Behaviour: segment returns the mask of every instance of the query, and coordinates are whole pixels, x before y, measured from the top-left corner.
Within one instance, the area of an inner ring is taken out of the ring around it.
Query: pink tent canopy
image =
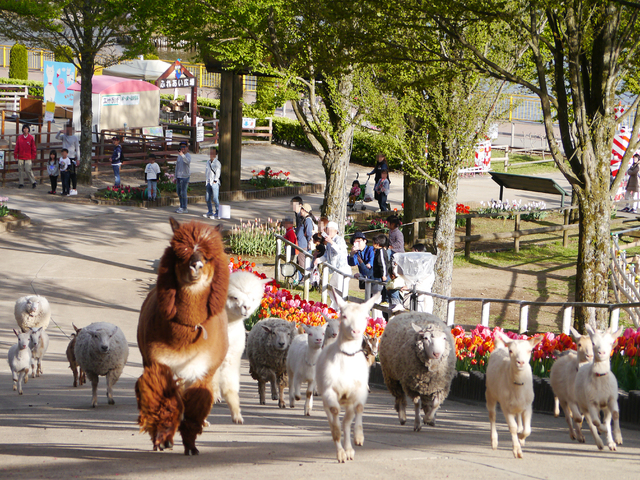
[[[114,94],[134,92],[159,90],[158,87],[150,83],[144,81],[104,75],[97,75],[93,77],[92,84],[92,94]],[[69,90],[76,91],[80,91],[80,82],[78,81],[68,87]]]

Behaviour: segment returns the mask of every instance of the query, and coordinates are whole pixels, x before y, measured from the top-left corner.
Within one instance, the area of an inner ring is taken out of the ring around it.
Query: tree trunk
[[[426,180],[422,178],[413,178],[405,172],[404,177],[403,201],[404,205],[403,210],[403,224],[411,223],[415,218],[421,218],[426,216],[425,206],[426,192],[427,191]],[[405,236],[406,243],[415,244],[421,237],[420,232],[406,229],[403,232]],[[425,223],[421,223],[422,228],[423,232]]]
[[[577,262],[576,285],[576,301],[585,302],[608,303],[608,273],[610,240],[610,202],[608,194],[609,184],[609,178],[603,174],[600,180],[592,181],[590,191],[576,189],[579,204],[580,216],[579,245]],[[585,308],[577,308],[574,326],[579,332],[584,332],[584,327],[588,324],[599,329],[606,329],[608,325],[608,311],[604,309]]]
[[[455,241],[456,206],[458,186],[457,168],[452,172],[447,168],[442,175],[450,178],[441,178],[443,184],[448,186],[446,190],[442,189],[439,190],[436,222],[434,234],[434,244],[437,254],[437,258],[435,266],[435,280],[432,291],[441,295],[450,296],[451,290]],[[434,299],[434,314],[445,321],[447,313],[447,300]]]
[[[347,196],[349,191],[349,187],[347,183],[347,175],[350,158],[350,150],[351,140],[353,136],[353,126],[350,126],[344,134],[343,139],[340,145],[334,143],[334,147],[327,152],[322,160],[323,167],[325,172],[326,184],[323,201],[321,208],[321,215],[326,216],[329,220],[334,221],[339,224],[340,232],[344,232],[344,225],[347,213]]]
[[[92,157],[92,120],[93,116],[92,107],[92,79],[94,71],[95,61],[92,55],[87,54],[82,56],[81,61],[81,85],[80,98],[81,120],[80,149],[80,162],[78,170],[78,180],[81,184],[88,185],[92,185],[92,169],[91,165]]]

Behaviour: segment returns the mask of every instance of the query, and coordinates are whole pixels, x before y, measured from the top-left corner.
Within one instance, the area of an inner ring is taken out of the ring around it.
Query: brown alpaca
[[[181,225],[171,217],[170,221],[174,235],[160,262],[157,285],[148,295],[141,308],[137,338],[143,360],[144,370],[135,387],[141,430],[149,433],[155,450],[173,447],[173,440],[176,430],[180,430],[186,455],[195,455],[199,453],[194,443],[213,404],[212,377],[222,362],[228,349],[227,320],[225,309],[229,276],[228,259],[224,252],[219,231],[197,221]]]

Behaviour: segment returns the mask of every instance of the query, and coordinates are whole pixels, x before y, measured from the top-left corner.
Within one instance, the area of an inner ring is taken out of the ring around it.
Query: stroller
[[[359,186],[361,190],[359,195],[355,199],[353,203],[348,203],[347,206],[351,211],[357,211],[359,205],[361,210],[365,210],[364,202],[369,202],[373,201],[374,197],[373,192],[373,187],[369,186],[370,175],[368,175],[367,180],[364,184]],[[358,172],[355,180],[359,182],[359,174]]]

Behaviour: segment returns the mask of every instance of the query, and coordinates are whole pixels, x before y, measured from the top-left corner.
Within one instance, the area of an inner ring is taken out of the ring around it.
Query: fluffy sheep
[[[44,331],[43,327],[30,329],[30,343],[29,347],[31,350],[32,355],[31,362],[32,378],[42,375],[42,359],[48,348],[49,342],[48,334]]]
[[[38,295],[28,295],[20,298],[16,301],[14,309],[14,315],[19,328],[25,333],[31,328],[43,327],[43,330],[47,328],[49,324],[51,315],[51,311],[49,303],[45,297]]]
[[[31,351],[29,347],[30,337],[30,333],[19,333],[14,329],[13,331],[18,339],[18,343],[11,346],[8,352],[8,362],[11,369],[13,382],[13,391],[18,390],[19,395],[23,395],[22,382],[27,383],[28,375],[31,362]]]
[[[406,424],[406,395],[412,399],[415,409],[414,431],[421,431],[420,408],[424,410],[424,424],[435,425],[435,414],[449,393],[451,383],[456,372],[455,344],[449,328],[436,316],[428,313],[407,312],[394,317],[387,325],[380,341],[379,353],[382,372],[386,386],[395,399],[395,406],[401,425]]]
[[[588,335],[582,335],[571,327],[571,334],[577,345],[577,351],[570,350],[556,360],[553,365],[550,375],[550,383],[555,396],[555,406],[554,413],[557,418],[559,415],[559,406],[561,406],[565,416],[569,429],[571,439],[576,439],[574,428],[574,423],[572,416],[571,406],[576,404],[574,389],[575,379],[580,365],[593,361],[593,349],[591,340]]]
[[[522,448],[525,444],[525,438],[531,434],[532,403],[534,399],[533,382],[530,361],[532,349],[542,340],[542,336],[531,338],[527,340],[513,340],[498,331],[496,335],[495,348],[489,359],[486,376],[486,403],[490,421],[492,449],[497,450],[498,440],[496,425],[496,404],[499,403],[509,428],[512,439],[514,458],[523,458]]]
[[[272,400],[278,400],[279,408],[285,408],[284,390],[288,382],[286,367],[286,359],[289,347],[296,334],[295,324],[278,318],[269,318],[256,323],[249,333],[247,341],[247,355],[250,365],[250,373],[253,378],[258,381],[260,404],[265,404],[265,390],[266,382],[271,382]],[[279,387],[276,391],[276,382]]]
[[[76,332],[71,335],[71,339],[67,347],[66,351],[66,355],[70,365],[69,367],[72,371],[74,378],[73,386],[76,387],[79,385],[82,386],[86,381],[86,375],[82,368],[78,364],[75,355],[75,347],[77,335],[81,329],[77,328],[73,323],[72,325],[75,331]]]
[[[264,288],[268,280],[260,278],[253,273],[245,271],[237,271],[229,275],[229,285],[227,294],[226,309],[228,321],[229,348],[226,356],[213,378],[214,401],[218,402],[223,397],[231,412],[232,422],[239,424],[243,423],[239,402],[240,374],[240,365],[246,342],[246,332],[244,320],[252,315],[259,306],[264,295]]]
[[[85,372],[92,385],[92,408],[97,406],[97,388],[100,376],[107,376],[107,395],[109,404],[114,404],[113,393],[113,387],[118,380],[128,359],[129,349],[126,339],[122,331],[118,326],[105,322],[97,322],[85,327],[78,332],[74,351],[77,362],[81,369]]]
[[[319,392],[322,397],[324,409],[329,422],[333,440],[336,448],[338,462],[343,463],[347,460],[353,460],[355,453],[351,443],[351,425],[355,417],[354,436],[354,443],[359,446],[363,445],[364,439],[362,420],[364,408],[368,395],[369,364],[362,347],[364,333],[367,326],[367,317],[372,307],[381,300],[379,293],[362,304],[357,304],[343,301],[341,297],[331,290],[332,298],[340,308],[340,325],[337,340],[322,351],[316,365],[316,380]],[[339,417],[342,406],[345,410],[341,431]],[[341,443],[342,433],[344,437],[344,447]]]
[[[597,331],[587,324],[586,329],[591,339],[593,346],[593,362],[583,364],[579,369],[575,378],[574,393],[577,405],[572,405],[572,414],[575,422],[578,441],[582,443],[585,439],[581,429],[582,422],[580,414],[584,415],[598,448],[602,450],[604,445],[598,431],[600,427],[605,427],[607,444],[610,450],[615,451],[623,442],[619,424],[618,389],[617,379],[610,369],[610,357],[615,339],[623,332],[623,326],[614,333],[609,327],[603,332]],[[600,413],[601,409],[603,413],[603,422],[600,421]],[[613,436],[611,425],[613,417]]]
[[[294,338],[289,349],[286,360],[287,373],[289,381],[289,393],[290,407],[295,408],[295,401],[301,399],[300,392],[302,382],[307,382],[306,399],[304,409],[304,415],[310,416],[313,405],[313,396],[316,384],[315,374],[316,372],[316,363],[321,352],[327,323],[321,326],[313,326],[301,325],[305,333]]]

